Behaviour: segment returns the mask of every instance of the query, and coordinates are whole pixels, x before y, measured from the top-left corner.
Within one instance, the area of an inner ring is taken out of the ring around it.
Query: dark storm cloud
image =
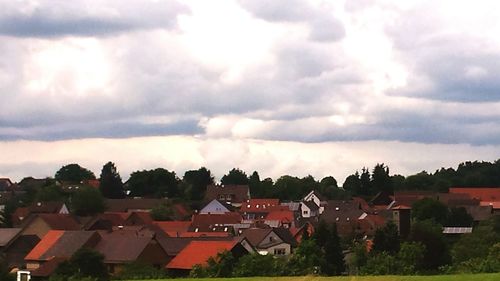
[[[162,28],[169,29],[175,27],[177,14],[189,12],[187,8],[175,1],[156,3],[146,3],[139,1],[129,1],[125,4],[120,1],[111,0],[99,2],[93,4],[80,1],[46,1],[35,7],[23,7],[23,3],[16,6],[12,3],[6,4],[6,8],[0,14],[0,34],[16,37],[39,37],[80,36],[101,36],[139,29]]]

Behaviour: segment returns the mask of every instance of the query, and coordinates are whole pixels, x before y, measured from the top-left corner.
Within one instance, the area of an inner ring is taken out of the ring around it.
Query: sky
[[[312,175],[318,179],[331,174],[342,184],[346,176],[362,168],[385,162],[392,174],[410,175],[425,170],[432,172],[441,167],[454,167],[466,160],[493,161],[500,158],[500,35],[499,1],[306,0],[188,0],[178,1],[116,0],[86,1],[78,0],[22,1],[0,0],[0,155],[0,175],[17,181],[27,176],[41,177],[52,176],[63,164],[76,163],[90,169],[98,176],[103,164],[113,161],[125,180],[133,171],[160,167],[176,171],[181,177],[184,171],[206,166],[218,179],[235,166],[249,173],[256,169],[262,177],[276,178],[285,174],[300,176]]]

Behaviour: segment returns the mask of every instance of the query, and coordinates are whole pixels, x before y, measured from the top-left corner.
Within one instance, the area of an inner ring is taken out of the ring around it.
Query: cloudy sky
[[[407,175],[424,170],[433,171],[442,166],[454,166],[465,160],[494,160],[500,158],[500,35],[499,1],[310,0],[277,0],[159,1],[131,0],[74,1],[0,0],[0,153],[0,175],[19,180],[26,176],[51,176],[62,165],[75,162],[92,170],[98,175],[104,162],[114,161],[125,180],[133,170],[163,167],[181,174],[186,170],[207,166],[219,178],[234,166],[249,172],[257,169],[263,177],[277,177],[284,174],[321,177],[333,174],[341,183],[347,175],[362,167],[384,162],[396,173]]]

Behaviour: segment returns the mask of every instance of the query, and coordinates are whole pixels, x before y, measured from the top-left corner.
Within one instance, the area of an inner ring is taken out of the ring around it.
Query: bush
[[[144,279],[160,279],[166,277],[166,273],[162,270],[154,267],[150,265],[149,265],[136,262],[125,265],[122,271],[113,278],[116,279],[129,280]]]

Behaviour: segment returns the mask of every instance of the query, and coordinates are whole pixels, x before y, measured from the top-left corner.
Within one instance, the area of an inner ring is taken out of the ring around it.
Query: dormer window
[[[199,230],[199,228],[195,228],[194,232],[198,232]]]

